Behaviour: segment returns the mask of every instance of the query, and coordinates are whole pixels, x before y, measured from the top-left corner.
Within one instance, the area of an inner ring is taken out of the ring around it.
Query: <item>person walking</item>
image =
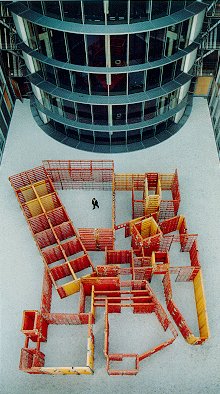
[[[95,199],[97,198],[93,198],[92,201],[93,208],[94,210],[96,206],[97,207],[99,208],[99,205],[97,200]]]

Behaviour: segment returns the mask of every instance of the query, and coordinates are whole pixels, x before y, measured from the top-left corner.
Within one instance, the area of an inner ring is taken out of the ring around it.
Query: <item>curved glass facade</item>
[[[33,87],[36,107],[43,122],[51,124],[58,133],[65,134],[68,138],[94,145],[125,145],[146,140],[160,134],[172,124],[177,123],[183,114],[186,106],[192,68],[196,55],[200,30],[206,5],[197,1],[138,1],[134,0],[122,1],[84,1],[33,1],[16,2],[10,6],[13,14],[25,60],[30,73],[29,77]]]

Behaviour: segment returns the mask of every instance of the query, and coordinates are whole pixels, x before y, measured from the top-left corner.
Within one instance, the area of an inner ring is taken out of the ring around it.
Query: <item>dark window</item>
[[[105,41],[104,36],[96,36],[88,35],[87,37],[88,57],[88,62],[89,66],[98,66],[96,67],[106,66],[105,53]]]
[[[127,84],[127,74],[112,74],[111,77],[109,88],[109,93],[110,95],[114,95],[119,94],[119,95],[126,94]]]
[[[154,98],[153,100],[147,101],[145,102],[144,113],[144,120],[146,120],[150,119],[154,117],[156,112],[156,101]]]
[[[112,108],[112,113],[113,123],[114,125],[125,124],[126,116],[126,106],[124,105],[113,105]]]
[[[156,124],[156,129],[155,133],[156,135],[160,133],[165,130],[166,130],[166,128],[167,124],[166,124],[167,122],[166,121],[161,123],[157,125]]]
[[[169,0],[164,0],[160,1],[154,0],[152,2],[152,11],[151,18],[154,19],[162,17],[167,15],[168,13],[168,6]]]
[[[45,15],[49,16],[49,17],[61,19],[60,9],[59,5],[59,1],[44,1],[45,11]]]
[[[100,4],[100,1],[93,1],[89,0],[89,1],[84,0],[83,5],[84,3],[84,14],[86,23],[104,23],[104,8],[103,4]]]
[[[147,82],[146,89],[149,90],[160,86],[160,68],[154,68],[156,69],[151,69],[147,71]]]
[[[163,65],[162,81],[162,85],[172,80],[173,78],[173,74],[175,63],[176,62],[173,62],[168,64],[164,66]]]
[[[181,49],[185,48],[188,44],[188,32],[189,22],[190,24],[189,20],[187,20],[182,23],[182,27],[180,35],[179,46]]]
[[[79,1],[64,1],[62,2],[63,8],[63,13],[65,22],[66,21],[74,22],[74,21],[82,23],[81,3],[80,1]]]
[[[103,145],[110,145],[110,139],[109,132],[102,132],[97,131],[93,132],[95,133],[95,144],[100,145],[98,144]]]
[[[110,36],[110,44],[111,62],[111,66],[115,67],[116,66],[118,67],[126,65],[127,47],[127,35],[119,35],[117,36]]]
[[[73,138],[77,140],[79,140],[79,134],[77,129],[69,126],[66,126],[66,132],[67,136]]]
[[[140,122],[142,119],[142,112],[143,114],[142,107],[142,103],[134,103],[136,104],[132,104],[128,105],[128,110],[127,119],[128,123],[133,123]]]
[[[155,129],[154,125],[153,127],[147,127],[143,129],[142,136],[142,140],[148,139],[149,138],[154,137]]]
[[[140,92],[144,90],[144,72],[133,72],[128,75],[129,91],[129,93],[133,93]]]
[[[174,13],[182,9],[184,9],[185,4],[185,0],[183,1],[180,0],[176,1],[171,1],[171,8],[170,13]]]
[[[63,99],[63,109],[65,113],[65,116],[69,119],[75,120],[75,112],[74,103],[70,101],[66,100]]]
[[[43,14],[42,13],[42,6],[41,1],[29,1],[28,4],[29,8],[36,12]]]
[[[61,133],[66,135],[65,125],[62,124],[55,121],[54,124],[56,130]]]
[[[70,61],[71,63],[81,65],[85,65],[86,63],[85,46],[84,42],[84,38],[82,34],[65,33],[67,34],[68,47],[69,45]]]
[[[121,131],[123,132],[113,132],[113,134],[111,136],[111,144],[114,145],[125,145],[126,143],[126,131]]]
[[[86,104],[77,103],[77,108],[78,120],[85,123],[91,123],[92,119],[91,114],[91,106]]]
[[[93,105],[93,113],[94,123],[97,124],[102,124],[107,125],[108,123],[108,110],[107,106],[99,105]]]
[[[61,61],[65,62],[67,61],[67,57],[66,48],[64,37],[64,33],[60,31],[52,30],[51,31],[51,37],[53,48],[54,58]]]
[[[75,91],[82,93],[84,93],[88,94],[89,90],[88,85],[88,74],[84,73],[77,72],[73,75],[75,75],[75,82],[74,87]]]
[[[80,141],[87,142],[87,143],[91,143],[93,144],[94,142],[93,131],[87,130],[80,130]]]
[[[108,87],[105,74],[90,74],[90,80],[91,92],[92,94],[103,95],[107,95],[108,93]]]
[[[108,18],[108,24],[120,23],[127,23],[128,11],[127,12],[128,4],[128,3],[129,2],[121,0],[123,1],[118,0],[120,1],[109,1],[109,13],[107,14]]]
[[[127,143],[130,144],[128,143],[133,143],[141,141],[141,130],[139,129],[135,129],[137,130],[131,130],[127,131]]]
[[[182,72],[181,69],[183,59],[182,58],[180,59],[176,62],[175,77],[176,77]]]
[[[42,65],[45,77],[45,79],[49,82],[50,82],[55,85],[56,85],[56,80],[54,67],[51,66],[46,64],[47,63],[41,63]]]
[[[72,90],[71,87],[70,74],[68,70],[62,69],[57,68],[57,72],[58,78],[59,86],[65,89]]]
[[[136,22],[138,22],[142,20],[148,20],[149,18],[149,1],[143,1],[135,0],[131,0],[130,3],[130,21],[131,23]]]
[[[145,33],[136,33],[138,34],[134,34],[130,35],[129,48],[129,64],[131,65],[135,64],[144,63],[146,59],[146,50]]]
[[[150,34],[149,45],[148,60],[151,61],[157,60],[163,57],[164,53],[165,33],[165,29],[160,29],[158,30],[152,31]]]

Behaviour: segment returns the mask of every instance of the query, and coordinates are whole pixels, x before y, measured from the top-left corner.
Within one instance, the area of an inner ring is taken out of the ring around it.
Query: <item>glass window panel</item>
[[[49,82],[50,82],[55,85],[56,85],[56,81],[55,72],[54,68],[52,66],[45,64],[47,63],[42,63],[42,66],[44,71],[45,79]]]
[[[156,31],[151,31],[150,36],[149,43],[149,47],[148,60],[151,61],[157,60],[163,57],[164,48],[165,42],[165,29],[163,28],[164,29],[154,30]]]
[[[169,110],[169,103],[170,97],[169,95],[165,95],[165,96],[158,98],[158,115],[162,115],[165,112]]]
[[[92,94],[103,95],[107,95],[108,93],[108,86],[106,80],[106,75],[104,74],[90,74],[90,80],[91,92]]]
[[[63,99],[63,109],[66,117],[69,119],[75,120],[75,110],[74,103],[70,101],[66,100]]]
[[[185,0],[183,1],[180,0],[176,1],[171,1],[171,8],[170,13],[174,13],[182,9],[184,9],[185,4]]]
[[[142,113],[143,115],[142,107],[142,103],[137,103],[133,104],[129,104],[128,107],[127,122],[129,123],[133,123],[140,122],[142,119]]]
[[[65,62],[67,61],[66,44],[65,46],[64,34],[63,32],[54,30],[51,29],[51,39],[53,47],[54,58],[61,61]]]
[[[152,127],[147,127],[143,129],[142,136],[142,140],[143,140],[154,137],[155,132],[155,128],[154,126]]]
[[[95,144],[100,145],[98,144],[103,145],[110,145],[110,139],[109,132],[102,132],[97,131],[93,132],[95,133]]]
[[[156,101],[154,98],[153,100],[147,101],[145,102],[144,111],[144,120],[146,120],[150,119],[154,117],[156,113]]]
[[[94,124],[102,124],[107,125],[108,123],[108,108],[107,106],[99,105],[93,105],[93,114]]]
[[[78,129],[68,126],[66,126],[66,132],[67,136],[73,138],[77,140],[79,140],[79,136]]]
[[[144,72],[133,72],[128,75],[129,90],[129,94],[132,93],[140,92],[144,90]]]
[[[127,131],[127,141],[128,145],[130,143],[140,142],[141,140],[141,130],[139,129],[135,129],[137,130],[131,130]]]
[[[67,34],[67,38],[69,49],[70,62],[74,64],[80,65],[84,65],[86,64],[85,45],[84,40],[84,36],[81,34],[65,33]]]
[[[152,10],[151,19],[154,19],[162,17],[167,15],[168,7],[169,0],[164,0],[160,1],[154,0],[152,2]]]
[[[126,65],[127,49],[127,35],[119,35],[117,36],[110,36],[110,44],[111,62],[111,66],[122,66]]]
[[[30,22],[24,19],[24,23],[27,36],[28,40],[28,43],[25,43],[31,47],[29,48],[36,49],[37,47],[37,39],[35,33],[35,29],[34,25]]]
[[[131,23],[136,22],[138,22],[142,20],[148,20],[149,18],[149,1],[143,1],[135,0],[131,0],[130,3],[130,21]]]
[[[72,90],[71,86],[70,75],[69,71],[64,69],[61,69],[57,68],[56,71],[57,69],[58,80],[59,86],[65,89]]]
[[[181,25],[179,24],[177,25],[173,25],[168,27],[166,35],[166,47],[165,54],[166,56],[170,56],[176,52],[178,51],[179,44],[180,32]]]
[[[45,15],[49,17],[61,19],[61,15],[60,10],[59,1],[44,1],[45,13]]]
[[[176,62],[173,62],[168,64],[164,66],[163,65],[162,81],[162,85],[172,80],[173,78],[173,74],[175,63]]]
[[[77,72],[73,75],[75,75],[74,88],[75,91],[88,94],[89,90],[88,83],[88,74],[84,73]]]
[[[179,59],[176,63],[175,76],[176,77],[182,72],[181,69],[183,59]]]
[[[80,1],[64,1],[62,2],[63,8],[63,12],[64,20],[66,21],[73,22],[82,23],[81,3]]]
[[[147,82],[146,89],[149,90],[160,86],[160,68],[154,68],[156,69],[151,69],[147,71]]]
[[[113,105],[112,108],[112,115],[113,123],[114,125],[125,124],[126,118],[126,106],[124,105]]]
[[[156,129],[155,133],[156,135],[160,133],[165,130],[166,130],[166,124],[167,122],[166,121],[161,123],[157,125],[156,124]]]
[[[123,1],[118,0],[120,1],[109,1],[109,12],[107,15],[108,24],[120,23],[127,23],[128,13],[128,3],[129,2],[121,0]]]
[[[65,127],[66,126],[62,124],[57,122],[54,122],[55,129],[59,132],[66,135]]]
[[[120,132],[113,132],[113,134],[111,136],[111,144],[114,145],[122,145],[126,144],[126,131],[122,131]]]
[[[84,0],[83,4],[84,6],[84,14],[86,23],[93,23],[95,22],[96,24],[100,23],[104,23],[104,7],[102,3],[100,5],[100,1],[93,1],[89,0],[89,1]]]
[[[43,14],[42,13],[42,6],[41,1],[29,1],[28,4],[29,8],[36,12]]]
[[[109,93],[110,95],[114,95],[119,94],[119,95],[124,94],[126,94],[127,84],[127,74],[112,74],[111,77],[111,83],[109,86]]]
[[[38,43],[39,51],[46,56],[50,58],[53,56],[52,51],[50,39],[51,33],[49,30],[44,27],[37,25],[35,25],[36,34],[38,38]]]
[[[79,132],[80,130],[80,141],[87,142],[87,143],[91,143],[93,144],[94,142],[93,131],[88,130],[84,130],[80,129]]]
[[[0,111],[0,120],[1,130],[5,138],[7,137],[8,132],[8,128],[3,118],[3,116]]]
[[[146,60],[146,50],[145,33],[139,33],[135,34],[131,34],[129,37],[129,64],[131,65],[135,64],[144,63]]]
[[[89,66],[95,66],[97,67],[106,66],[105,53],[105,40],[104,36],[96,36],[88,35],[87,38],[88,58],[88,62]]]
[[[185,48],[188,44],[188,31],[190,20],[187,20],[182,23],[182,27],[180,35],[179,46],[181,49]]]
[[[85,123],[90,123],[92,122],[91,111],[91,106],[86,104],[77,103],[76,105],[77,107],[78,120]]]

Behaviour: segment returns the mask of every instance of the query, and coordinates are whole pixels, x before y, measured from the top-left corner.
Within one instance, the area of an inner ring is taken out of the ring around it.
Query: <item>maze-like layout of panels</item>
[[[180,192],[177,172],[170,174],[151,173],[137,174],[115,174],[113,161],[95,161],[44,161],[42,166],[11,176],[10,181],[43,260],[45,267],[40,310],[23,311],[22,332],[26,335],[25,344],[21,351],[20,369],[28,373],[41,374],[94,374],[94,341],[93,326],[95,322],[96,308],[104,308],[104,353],[106,360],[106,368],[109,375],[135,375],[139,370],[139,365],[141,361],[171,344],[177,336],[177,332],[153,290],[150,284],[154,275],[160,275],[164,291],[165,304],[168,311],[182,335],[189,344],[201,344],[210,337],[201,269],[197,244],[197,234],[188,234],[185,217],[178,214],[180,202]],[[155,314],[158,323],[166,334],[169,332],[170,338],[149,349],[146,342],[142,353],[111,353],[109,343],[110,337],[109,314],[119,313],[126,308],[137,314]],[[75,228],[57,193],[58,189],[109,190],[112,194],[112,228]],[[41,350],[41,344],[47,342],[49,325],[87,325],[87,346],[85,350],[85,365],[73,367],[45,367],[45,355]],[[177,282],[192,282],[194,291],[198,322],[199,336],[193,333],[174,300],[171,277]],[[54,286],[61,299],[80,291],[78,313],[51,313],[52,287]],[[115,224],[115,194],[119,191],[131,191],[132,218],[129,222]],[[190,264],[186,266],[175,266],[170,260],[169,251],[172,243],[178,243],[181,252],[188,253]],[[125,237],[131,237],[131,250],[114,250],[115,231],[125,228]],[[105,251],[105,260],[103,265],[94,266],[87,251]],[[84,308],[88,299],[90,304],[89,312]],[[169,194],[169,199],[164,199],[164,191]],[[122,366],[129,359],[129,367]]]

